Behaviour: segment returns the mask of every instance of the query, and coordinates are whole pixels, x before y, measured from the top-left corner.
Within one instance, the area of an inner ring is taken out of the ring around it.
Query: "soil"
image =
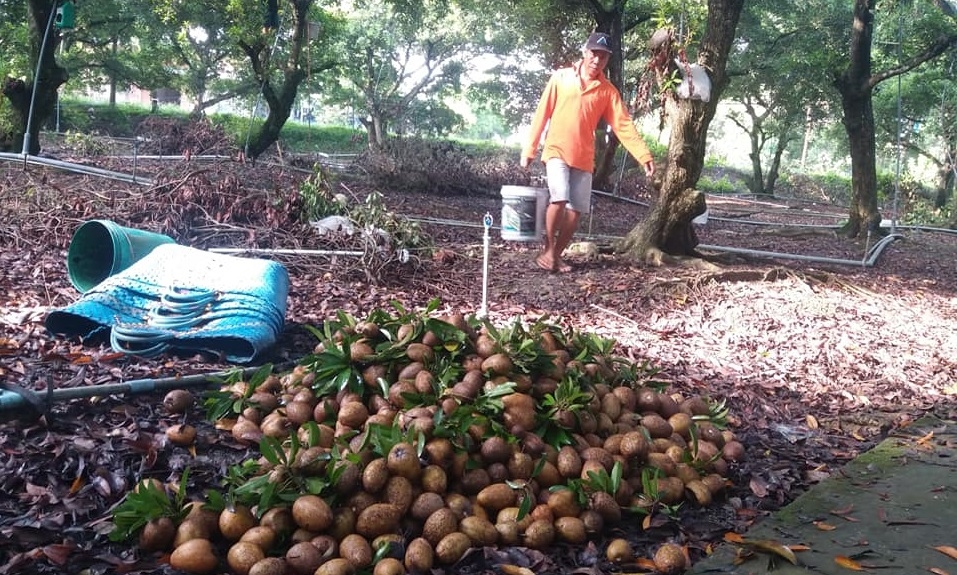
[[[672,517],[660,516],[642,528],[632,519],[585,546],[560,546],[554,554],[507,548],[472,551],[452,572],[482,574],[505,562],[543,573],[598,573],[619,570],[603,559],[609,537],[626,536],[645,558],[663,541],[683,543],[694,561],[727,531],[742,531],[840,469],[843,464],[925,413],[953,417],[957,377],[957,340],[951,332],[957,313],[957,238],[947,231],[900,228],[869,263],[879,238],[847,240],[833,230],[847,210],[805,193],[793,198],[710,197],[708,223],[696,227],[704,259],[656,268],[612,253],[614,239],[627,233],[646,213],[650,195],[636,187],[619,195],[595,194],[593,214],[583,217],[570,273],[550,273],[536,267],[537,244],[502,240],[497,226],[502,200],[496,193],[449,194],[384,190],[384,202],[393,213],[416,221],[435,243],[435,253],[415,252],[407,264],[388,256],[277,255],[292,275],[286,330],[263,361],[292,362],[308,353],[316,342],[305,326],[321,324],[341,310],[360,318],[396,303],[417,310],[438,298],[440,311],[485,312],[492,322],[534,321],[544,316],[565,327],[615,339],[616,353],[659,370],[655,377],[677,393],[707,395],[731,408],[730,428],[746,444],[748,459],[730,468],[728,495],[705,510],[684,506]],[[0,425],[0,573],[169,573],[168,559],[109,542],[110,510],[137,481],[147,476],[169,481],[190,467],[190,492],[217,485],[229,467],[251,453],[193,413],[187,418],[201,433],[195,453],[166,441],[165,429],[183,421],[161,411],[162,394],[114,395],[42,405],[43,391],[223,371],[233,366],[207,356],[144,359],[117,355],[106,344],[64,340],[44,331],[45,314],[79,298],[66,273],[65,260],[72,233],[85,220],[100,218],[167,234],[192,247],[336,249],[285,211],[291,192],[311,171],[285,157],[242,164],[226,159],[181,158],[174,161],[139,161],[138,184],[8,161],[0,165],[0,383],[39,393],[42,418],[2,412],[9,421]],[[59,158],[130,174],[129,158]],[[373,187],[358,179],[332,183],[333,190],[361,202]],[[488,233],[488,274],[485,282],[486,213],[494,218]]]

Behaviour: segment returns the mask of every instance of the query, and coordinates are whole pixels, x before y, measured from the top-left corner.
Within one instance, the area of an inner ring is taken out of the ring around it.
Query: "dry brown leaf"
[[[811,549],[810,546],[802,544],[796,544],[794,545],[790,545],[788,546],[792,551],[797,552],[808,551]]]
[[[762,498],[766,497],[768,494],[768,487],[766,483],[761,479],[753,476],[749,484],[751,490],[757,497]]]
[[[816,521],[812,523],[818,530],[825,531],[832,531],[836,529],[836,526],[827,523],[823,521]]]
[[[942,569],[934,567],[930,568],[928,568],[928,571],[936,575],[949,575],[948,572],[947,572]]]
[[[830,511],[831,514],[841,516],[849,514],[854,508],[854,504],[850,504],[842,508],[835,509]]]
[[[836,556],[834,559],[835,563],[844,568],[855,571],[864,571],[865,569],[861,564],[848,557],[844,556]]]
[[[535,575],[531,569],[524,567],[520,567],[516,565],[507,564],[503,564],[499,566],[501,570],[505,575]]]
[[[776,541],[770,540],[746,540],[745,544],[757,550],[777,555],[787,560],[792,564],[797,565],[797,557],[788,546],[782,544]]]
[[[930,431],[925,435],[918,439],[916,443],[919,445],[923,445],[928,443],[934,436],[934,431]]]
[[[724,535],[724,539],[726,542],[743,544],[745,541],[744,537],[739,534],[735,532],[726,532]]]
[[[809,429],[815,430],[819,428],[819,424],[816,418],[813,415],[809,414],[806,417],[806,424]]]
[[[651,559],[642,557],[636,559],[636,565],[644,569],[650,569],[653,571],[656,569],[655,562]]]
[[[944,554],[953,559],[957,560],[957,548],[951,546],[947,546],[941,545],[943,546],[936,546],[932,548]]]

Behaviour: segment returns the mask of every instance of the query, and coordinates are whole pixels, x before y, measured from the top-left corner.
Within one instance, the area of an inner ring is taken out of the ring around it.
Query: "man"
[[[545,136],[542,154],[551,201],[546,209],[544,249],[536,258],[537,265],[544,270],[564,273],[572,269],[560,258],[576,230],[582,213],[589,213],[595,156],[595,130],[603,119],[612,129],[624,147],[643,167],[649,179],[656,172],[653,157],[634,125],[617,89],[603,74],[612,52],[610,36],[603,33],[592,33],[582,49],[582,59],[570,67],[557,70],[550,79],[542,95],[532,122],[528,141],[522,151],[520,165],[526,169],[534,159],[543,131]]]

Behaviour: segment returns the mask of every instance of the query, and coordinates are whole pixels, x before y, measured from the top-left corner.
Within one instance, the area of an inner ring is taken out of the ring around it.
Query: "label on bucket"
[[[502,210],[502,239],[513,239],[532,240],[537,239],[536,230],[536,198],[504,198]]]

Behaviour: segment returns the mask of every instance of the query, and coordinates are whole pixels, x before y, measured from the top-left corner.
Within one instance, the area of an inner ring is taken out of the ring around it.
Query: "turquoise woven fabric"
[[[228,256],[173,244],[159,246],[129,268],[106,279],[75,302],[47,315],[45,327],[54,334],[89,339],[108,337],[116,351],[146,357],[165,352],[207,352],[220,355],[230,362],[249,363],[276,342],[283,329],[289,285],[288,273],[282,265],[274,261]]]

